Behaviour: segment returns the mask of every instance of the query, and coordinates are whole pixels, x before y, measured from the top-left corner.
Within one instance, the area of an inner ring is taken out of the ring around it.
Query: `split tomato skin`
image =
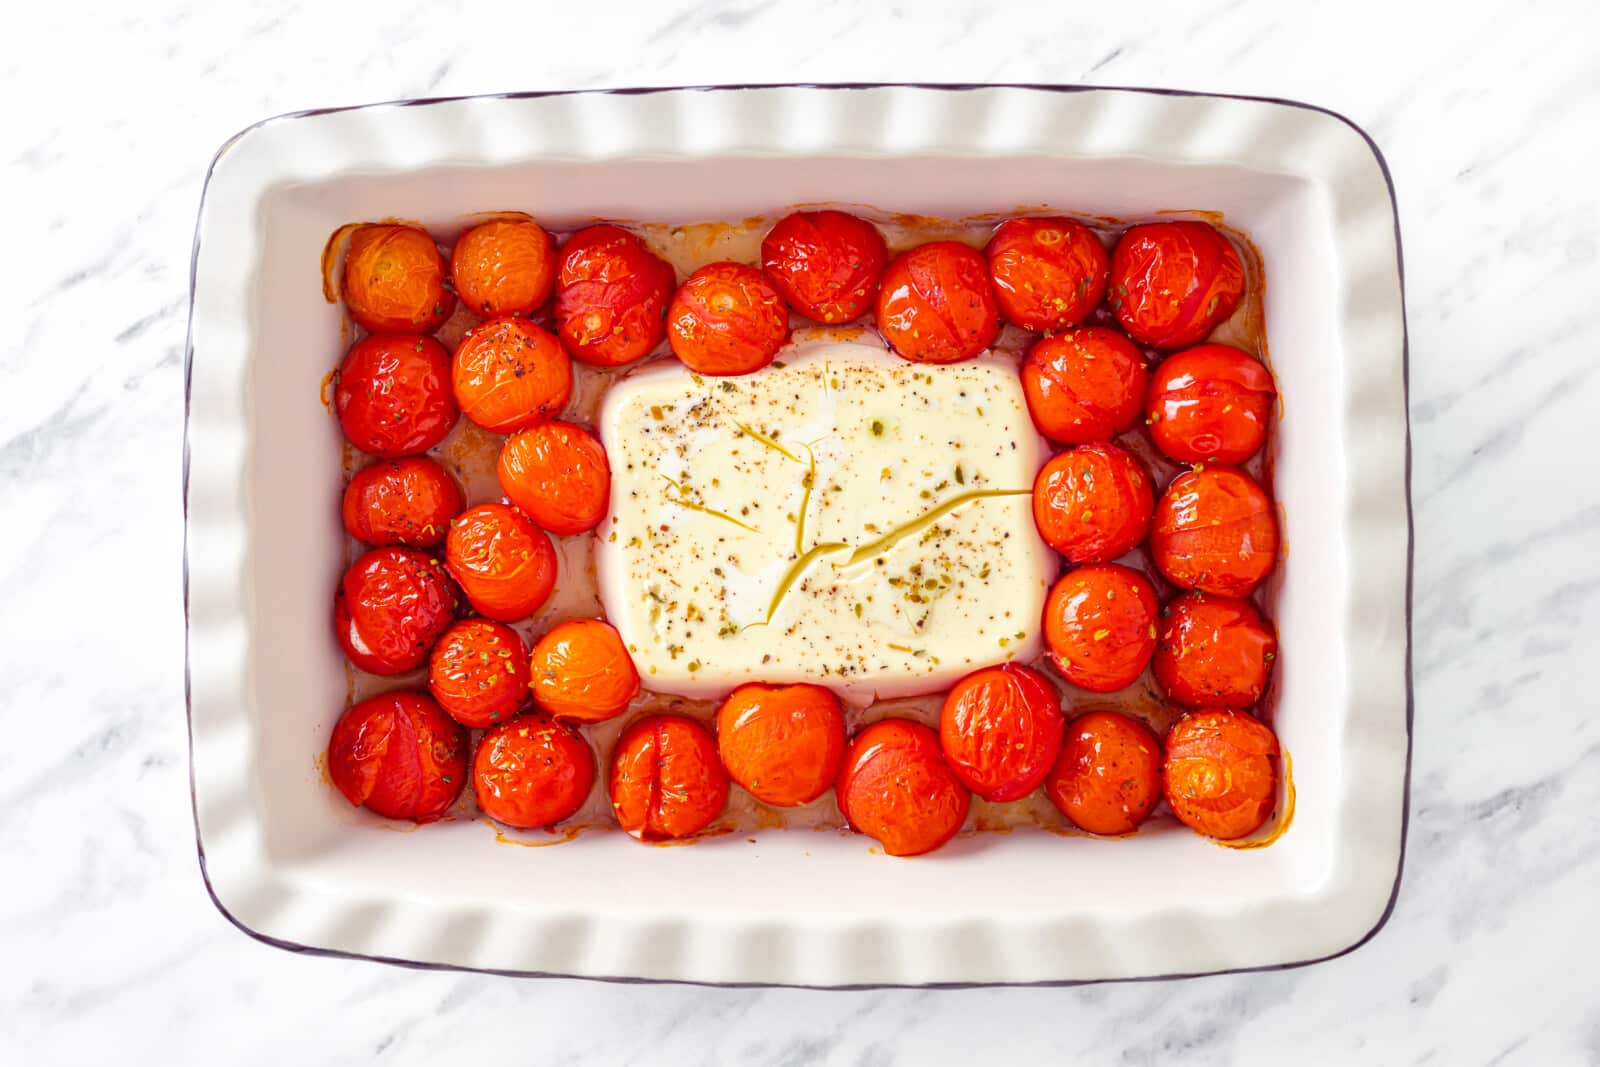
[[[957,362],[976,356],[992,345],[999,333],[999,311],[984,255],[969,246],[953,241],[938,241],[917,246],[894,257],[886,267],[875,307],[877,327],[897,355],[910,361],[941,364]]]
[[[753,683],[738,687],[718,709],[717,736],[720,757],[731,778],[758,799],[774,806],[798,806],[812,802],[833,786],[842,764],[846,742],[844,720],[838,699],[826,689],[810,684],[772,685]]]
[[[1222,596],[1245,597],[1275,568],[1278,548],[1278,526],[1273,504],[1259,484],[1246,473],[1230,467],[1205,467],[1180,474],[1172,481],[1154,509],[1150,538],[1151,557],[1163,576],[1179,587]]]
[[[538,707],[558,718],[592,723],[606,720],[621,714],[640,690],[640,677],[618,632],[608,623],[595,619],[573,619],[559,623],[536,642],[530,660],[532,692]]]
[[[701,724],[682,715],[650,715],[628,726],[614,748],[609,783],[613,811],[622,829],[641,842],[686,838],[705,829],[725,809],[731,784],[718,756],[715,740]]]
[[[1109,277],[1109,256],[1097,236],[1082,223],[1063,217],[1010,219],[998,226],[985,251],[1000,311],[1007,320],[1030,331],[1061,331],[1082,322],[1103,300]]]
[[[529,315],[544,306],[553,291],[555,272],[555,244],[548,231],[530,219],[503,218],[489,220],[465,231],[452,248],[449,267],[453,285],[462,302],[477,315],[486,318],[503,315]]]
[[[1154,587],[1141,573],[1119,564],[1089,564],[1072,570],[1058,580],[1047,596],[1044,614],[1045,640],[1053,661],[1069,683],[1095,693],[1109,693],[1124,689],[1138,680],[1156,650],[1158,602]]]
[[[1276,394],[1271,372],[1260,361],[1232,345],[1206,343],[1171,356],[1160,365],[1151,378],[1144,412],[1153,442],[1167,457],[1182,463],[1241,464],[1259,451],[1265,442],[1272,403]]]
[[[762,242],[762,267],[769,280],[789,305],[808,319],[828,325],[846,324],[869,312],[875,302],[887,260],[885,241],[875,226],[856,216],[834,210],[795,212],[781,219]]]
[[[455,297],[447,290],[445,263],[432,237],[419,227],[399,224],[370,224],[357,227],[349,234],[341,285],[342,294],[349,317],[371,333],[432,334],[448,318],[455,307]]]
[[[1253,716],[1235,709],[1204,709],[1186,715],[1173,725],[1167,737],[1163,781],[1164,795],[1177,818],[1195,831],[1220,840],[1234,840],[1248,836],[1263,826],[1274,810],[1277,791],[1278,740],[1272,730]]]
[[[567,536],[593,529],[605,516],[610,500],[610,470],[607,455],[601,442],[590,432],[574,424],[557,420],[542,421],[513,434],[502,447],[497,466],[498,480],[508,500],[550,533]]]
[[[525,829],[546,827],[572,817],[585,802],[596,780],[596,761],[591,747],[572,729],[538,712],[503,723],[489,731],[481,740],[473,762],[474,787],[479,808],[492,819],[507,826]]]
[[[664,317],[676,283],[673,267],[650,251],[639,237],[617,226],[604,224],[586,227],[571,236],[561,250],[556,282],[555,320],[562,343],[573,359],[592,366],[613,367],[633,363],[648,354],[666,337]]]
[[[538,324],[514,317],[500,317],[477,324],[463,336],[454,353],[451,372],[454,395],[462,413],[479,426],[492,432],[507,434],[560,414],[571,396],[573,377],[570,361],[555,336]]]
[[[930,852],[944,845],[959,831],[970,809],[970,793],[943,756],[938,734],[918,722],[891,718],[868,725],[850,742],[835,789],[839,809],[854,830],[877,839],[889,856],[911,856]]]
[[[548,599],[554,588],[558,568],[556,553],[548,535],[517,509],[501,503],[487,503],[470,508],[455,519],[446,540],[446,566],[477,613],[499,622],[512,622],[532,616]]]
[[[779,292],[758,269],[734,262],[716,262],[696,270],[677,291],[667,311],[668,340],[676,357],[692,371],[709,376],[734,376],[752,373],[770,364],[788,336],[788,308]]]
[[[1246,276],[1237,252],[1221,232],[1205,222],[1187,220],[1145,224],[1131,227],[1118,242],[1111,263],[1111,305],[1124,330],[1147,346],[1167,350],[1184,348],[1204,340],[1215,327],[1230,317],[1243,297]]]
[[[353,805],[364,806],[381,817],[425,823],[437,820],[454,804],[465,783],[469,738],[466,730],[450,718],[423,692],[397,691],[370,698],[347,709],[335,724],[327,750],[327,770],[334,785]]]
[[[407,457],[402,459],[372,463],[356,472],[343,495],[341,514],[347,533],[370,546],[404,545],[417,548],[434,548],[444,541],[450,522],[464,507],[461,488],[443,467],[428,457]]]
[[[1025,666],[1010,663],[973,672],[956,683],[945,700],[940,719],[939,740],[948,765],[965,787],[990,802],[1009,802],[1028,795],[1041,784],[1058,756],[1064,723],[1059,695],[1043,675]]]
[[[439,638],[429,657],[429,690],[440,707],[456,721],[472,729],[487,729],[515,716],[528,701],[528,653],[519,634],[506,625],[484,618],[459,619]]]
[[[393,546],[369,550],[349,567],[341,579],[334,606],[334,631],[347,658],[359,669],[377,675],[395,675],[415,669],[427,659],[430,649],[452,621],[457,605],[456,593],[439,562],[431,556],[409,548]]]
[[[1162,612],[1160,635],[1152,666],[1157,681],[1173,701],[1191,707],[1250,708],[1263,696],[1277,651],[1276,634],[1249,600],[1188,592],[1175,598]]]
[[[1109,441],[1137,424],[1149,380],[1141,351],[1121,333],[1105,327],[1086,326],[1043,338],[1033,345],[1021,366],[1020,375],[1030,415],[1041,434],[1059,443],[1074,445]]]
[[[1149,475],[1133,455],[1113,444],[1092,443],[1059,452],[1042,467],[1035,481],[1032,506],[1036,527],[1046,543],[1072,563],[1094,563],[1117,559],[1143,542],[1149,530],[1155,500]]]
[[[1062,751],[1046,782],[1046,793],[1054,804],[1077,828],[1099,835],[1112,836],[1133,833],[1162,799],[1162,746],[1154,733],[1142,722],[1116,712],[1099,711],[1083,714],[1068,724]]]
[[[351,346],[340,366],[334,390],[334,409],[346,439],[363,453],[384,459],[396,459],[422,453],[442,441],[456,423],[460,412],[450,386],[450,356],[432,337],[394,334],[373,334]]]

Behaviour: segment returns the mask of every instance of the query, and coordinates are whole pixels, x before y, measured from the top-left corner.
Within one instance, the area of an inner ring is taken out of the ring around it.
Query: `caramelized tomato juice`
[[[635,719],[665,710],[694,717],[713,729],[718,701],[693,700],[645,690],[616,719],[580,728],[596,753],[598,783],[574,817],[548,831],[495,829],[497,840],[517,844],[559,844],[591,829],[615,829],[607,791],[610,753],[619,734]],[[778,214],[736,222],[680,225],[622,223],[675,268],[679,282],[703,264],[725,259],[759,266],[761,240]],[[555,593],[534,617],[512,625],[529,644],[561,620],[604,616],[593,560],[591,532],[552,538],[560,558]],[[449,436],[429,453],[459,479],[468,505],[504,499],[495,470],[504,436],[486,431],[462,417]],[[1112,694],[1093,694],[1067,684],[1045,655],[1029,663],[1046,674],[1062,695],[1067,719],[1092,710],[1118,711],[1143,720],[1161,737],[1182,712],[1164,699],[1148,668],[1132,686]],[[726,809],[700,837],[782,828],[839,831],[846,827],[831,790],[804,808],[774,808],[734,786]],[[1247,271],[1247,290],[1237,310],[1208,340],[1232,344],[1267,361],[1262,299],[1263,275],[1259,253],[1244,236],[1223,226],[1220,216],[1203,212],[1170,213],[1207,219],[1231,235]],[[999,221],[1036,209],[950,221],[917,216],[859,212],[877,224],[893,254],[931,240],[958,240],[981,250]],[[1017,801],[992,804],[974,796],[964,834],[1032,827],[1059,834],[1080,834],[1039,790]],[[664,341],[644,362],[620,368],[596,368],[573,361],[574,391],[562,418],[593,429],[603,395],[612,382],[655,360],[675,358]],[[908,717],[937,728],[944,692],[844,709],[849,734],[882,717]],[[1158,494],[1185,467],[1164,457],[1141,424],[1115,442],[1141,459],[1154,477]],[[398,688],[427,687],[427,668],[394,677],[374,677],[347,665],[349,702]],[[876,340],[870,317],[847,327],[822,327],[792,315],[794,339]],[[1163,604],[1178,591],[1157,572],[1144,546],[1117,561],[1139,570],[1154,583]],[[434,336],[452,352],[462,335],[481,319],[459,303],[455,312]],[[1006,324],[992,349],[1020,360],[1036,335]],[[1277,418],[1269,425],[1268,444],[1243,467],[1272,494],[1269,454]],[[1125,226],[1114,219],[1083,217],[1110,249]],[[482,819],[469,786],[450,815],[459,819]],[[347,444],[343,447],[346,480],[370,459]],[[1277,688],[1270,680],[1259,711],[1270,724]],[[1120,328],[1104,304],[1086,322]],[[1262,832],[1274,837],[1288,826],[1277,811]],[[352,563],[365,547],[347,536],[344,560]],[[346,347],[363,335],[359,327],[347,323]],[[1163,801],[1151,819],[1172,819]],[[553,329],[547,309],[533,319]],[[1153,367],[1156,353],[1145,350]]]

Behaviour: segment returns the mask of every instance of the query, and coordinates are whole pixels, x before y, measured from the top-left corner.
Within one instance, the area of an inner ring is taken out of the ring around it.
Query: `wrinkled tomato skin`
[[[842,763],[846,744],[844,719],[836,696],[819,686],[804,684],[774,686],[756,683],[738,687],[720,707],[717,718],[717,734],[720,757],[731,778],[758,799],[776,806],[797,806],[812,802],[833,786]]]
[[[1229,467],[1207,467],[1181,474],[1172,481],[1155,508],[1149,545],[1154,563],[1169,581],[1183,588],[1232,597],[1245,597],[1272,571],[1277,559],[1278,531],[1274,507],[1262,488],[1247,474]]]
[[[1113,444],[1093,443],[1060,452],[1043,466],[1035,482],[1032,504],[1036,527],[1048,545],[1074,563],[1102,562],[1118,558],[1141,543],[1148,532],[1154,503],[1150,478],[1136,458]]]
[[[429,658],[429,690],[442,709],[460,724],[475,729],[487,729],[518,714],[528,700],[528,653],[519,634],[506,625],[485,619],[473,618],[456,621],[436,643]]]
[[[884,240],[876,227],[858,217],[839,211],[794,212],[778,222],[763,240],[761,260],[764,273],[786,302],[804,317],[823,324],[838,325],[850,322],[872,310],[888,257]]]
[[[920,245],[894,257],[886,267],[875,307],[876,325],[897,355],[914,362],[951,363],[977,356],[993,343],[999,332],[998,308],[984,255],[960,242],[942,241]]]
[[[461,488],[444,468],[427,457],[409,457],[396,460],[375,462],[356,472],[344,493],[341,512],[345,527],[351,536],[371,546],[404,545],[422,548],[435,547],[444,541],[450,522],[464,507]]]
[[[343,713],[333,729],[327,752],[328,774],[334,785],[354,805],[363,806],[383,817],[425,823],[439,819],[452,805],[465,785],[469,738],[466,730],[447,716],[426,694],[410,691],[385,693],[353,705]]]
[[[347,658],[358,668],[371,674],[390,675],[410,671],[425,662],[434,643],[450,624],[457,605],[456,594],[437,559],[413,549],[392,546],[370,550],[355,561],[343,575],[334,605],[334,628]]]
[[[1231,709],[1195,710],[1175,723],[1168,734],[1162,786],[1168,803],[1179,820],[1196,831],[1223,841],[1246,837],[1260,828],[1273,813],[1276,798],[1278,743],[1272,730],[1249,714]]]
[[[991,803],[1012,801],[1028,795],[1041,784],[1059,752],[1064,722],[1058,694],[1044,676],[1025,666],[1009,663],[973,672],[957,682],[945,699],[940,720],[940,743],[948,765],[967,788]]]
[[[571,423],[553,420],[537,423],[512,435],[501,449],[497,467],[498,480],[508,500],[546,530],[557,535],[573,535],[593,528],[604,518],[609,503],[610,470],[604,446],[591,433]]]
[[[1174,599],[1162,613],[1159,643],[1152,663],[1156,680],[1174,701],[1189,707],[1253,707],[1263,695],[1277,650],[1276,637],[1255,606],[1247,600],[1189,592]]]
[[[346,250],[341,290],[349,317],[371,333],[425,334],[433,332],[451,315],[456,301],[445,285],[445,264],[431,236],[419,228],[405,225],[375,224],[358,227],[351,233]]]
[[[867,726],[849,744],[835,789],[839,809],[854,830],[877,839],[889,856],[911,856],[930,852],[948,842],[962,827],[971,804],[968,790],[943,756],[938,735],[929,727],[904,719],[885,719]]]
[[[1136,339],[1152,347],[1169,350],[1187,347],[1204,339],[1237,308],[1244,291],[1245,275],[1240,259],[1228,239],[1206,222],[1176,221],[1140,225],[1130,228],[1117,243],[1111,266],[1111,306],[1125,330]]]
[[[1137,424],[1149,380],[1142,353],[1121,333],[1108,328],[1091,326],[1072,329],[1036,341],[1022,364],[1020,375],[1030,414],[1041,434],[1060,443],[1074,445],[1108,441]]]
[[[474,313],[485,318],[503,315],[528,315],[545,305],[554,287],[556,250],[553,239],[538,223],[525,219],[494,219],[466,230],[453,247],[450,259],[451,278],[459,298]]]
[[[521,512],[505,504],[489,503],[467,509],[454,521],[446,540],[446,565],[476,612],[495,621],[512,622],[531,616],[544,604],[553,590],[557,573],[557,556],[548,536]]]
[[[574,730],[536,711],[491,729],[481,740],[473,764],[473,778],[478,807],[493,820],[511,827],[530,829],[548,826],[571,817],[582,806],[594,784],[597,774],[594,751]]]
[[[1141,676],[1157,646],[1158,596],[1148,579],[1131,568],[1115,564],[1091,564],[1074,569],[1060,579],[1048,594],[1044,615],[1044,633],[1051,657],[1067,682],[1091,692],[1110,693],[1130,686]]]
[[[501,317],[480,323],[464,334],[453,355],[452,386],[462,413],[479,426],[496,433],[510,433],[560,413],[570,398],[573,380],[570,361],[555,336],[537,324],[513,317]]]
[[[622,713],[640,689],[640,679],[636,669],[617,631],[603,620],[577,619],[559,623],[535,643],[530,662],[532,692],[538,707],[559,718],[587,722],[604,721]]]
[[[987,258],[1000,312],[1009,321],[1031,331],[1060,331],[1081,322],[1099,305],[1104,296],[1109,276],[1109,256],[1097,236],[1083,224],[1063,217],[1010,219],[998,226],[987,247]]]
[[[1265,365],[1238,348],[1222,344],[1204,344],[1176,354],[1162,363],[1151,378],[1144,413],[1153,441],[1166,456],[1181,463],[1242,464],[1264,445],[1275,390],[1271,373]]]
[[[680,286],[667,311],[667,336],[675,355],[691,370],[711,377],[749,374],[770,364],[788,335],[788,309],[777,289],[755,268],[740,263],[718,262],[699,268]]]
[[[690,836],[706,828],[725,808],[731,787],[710,733],[696,721],[677,715],[652,715],[635,722],[621,735],[614,750],[609,783],[613,812],[623,830],[640,841],[668,840]]]
[[[375,334],[353,344],[339,368],[334,393],[334,408],[346,438],[359,450],[378,458],[393,459],[421,453],[439,443],[456,423],[459,413],[450,385],[450,356],[434,338],[411,335]]]
[[[1162,754],[1159,739],[1143,722],[1115,712],[1090,712],[1069,722],[1060,756],[1046,780],[1046,793],[1058,809],[1078,828],[1094,834],[1111,836],[1132,833],[1148,816],[1162,797]]]
[[[588,365],[608,367],[626,365],[647,355],[665,336],[664,316],[676,282],[672,266],[652,253],[636,235],[613,225],[594,225],[575,233],[563,247],[557,276],[555,318],[560,338],[572,358]]]

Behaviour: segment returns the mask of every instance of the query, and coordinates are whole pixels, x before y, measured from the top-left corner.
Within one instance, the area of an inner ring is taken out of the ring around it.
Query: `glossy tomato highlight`
[[[474,618],[458,620],[440,637],[429,658],[429,690],[442,709],[458,722],[470,728],[485,729],[514,716],[528,701],[528,654],[520,636],[508,626],[491,620]]]
[[[348,659],[361,670],[374,674],[389,675],[410,671],[424,663],[435,641],[451,623],[457,604],[455,592],[437,559],[415,550],[398,546],[372,549],[356,560],[343,575],[334,605],[334,631]]]
[[[1125,330],[1136,339],[1155,348],[1178,349],[1201,341],[1234,312],[1244,293],[1245,275],[1241,261],[1228,239],[1212,226],[1200,221],[1174,221],[1132,226],[1116,245],[1111,267],[1111,306]]]
[[[1152,665],[1157,680],[1173,701],[1189,706],[1249,708],[1260,701],[1277,654],[1276,637],[1255,606],[1247,600],[1189,592],[1176,598],[1161,612],[1160,639]]]
[[[1087,326],[1043,338],[1033,345],[1022,365],[1020,375],[1030,414],[1040,433],[1056,442],[1074,445],[1109,440],[1137,424],[1149,380],[1141,351],[1123,335],[1109,328]]]
[[[630,725],[614,747],[609,786],[614,814],[623,830],[640,841],[684,838],[705,829],[725,808],[729,793],[729,780],[717,754],[716,743],[706,729],[694,720],[678,715],[651,715]]]
[[[1225,596],[1245,597],[1270,573],[1276,563],[1278,543],[1277,520],[1272,504],[1263,489],[1247,474],[1229,467],[1206,467],[1183,473],[1172,481],[1155,508],[1150,537],[1150,552],[1157,567],[1168,580],[1182,587]]]
[[[451,575],[455,578],[475,610],[486,617],[503,622],[517,621],[535,613],[553,592],[557,570],[557,556],[548,536],[521,512],[505,504],[489,503],[468,509],[455,520],[446,539],[446,562]]]
[[[372,547],[399,544],[415,547],[434,547],[444,541],[450,521],[464,508],[460,486],[442,466],[427,457],[411,457],[372,463],[356,472],[343,495],[342,516],[347,533]]]
[[[452,806],[465,784],[469,739],[466,730],[446,716],[425,693],[401,690],[370,698],[347,709],[336,723],[327,749],[327,770],[334,785],[354,805],[365,807],[383,817],[424,823],[436,820]]]
[[[677,291],[667,311],[667,335],[674,353],[688,368],[703,375],[728,376],[752,373],[770,364],[788,336],[788,310],[782,296],[759,270],[741,263],[716,262],[696,270]]]
[[[351,230],[345,256],[341,290],[348,313],[353,320],[372,333],[431,333],[444,323],[454,308],[455,299],[445,286],[445,263],[429,233],[417,227],[397,224],[369,224]]]
[[[1273,730],[1247,713],[1230,709],[1193,711],[1175,723],[1168,734],[1163,779],[1165,797],[1178,819],[1200,833],[1226,841],[1248,836],[1262,826],[1273,812],[1277,790],[1276,760],[1280,750]]]
[[[494,727],[481,740],[472,767],[477,804],[488,817],[509,826],[528,829],[548,826],[571,817],[584,803],[596,779],[596,761],[590,746],[572,729],[536,712]]]
[[[944,758],[937,734],[927,726],[905,719],[890,718],[869,725],[850,742],[835,789],[839,809],[853,829],[878,840],[888,855],[909,856],[925,853],[943,846],[962,828],[970,806],[970,792]]]
[[[1109,256],[1097,236],[1083,224],[1063,217],[1009,219],[997,228],[987,247],[987,259],[1000,311],[1010,321],[1031,331],[1059,331],[1083,321],[1099,304],[1105,294],[1109,273]]]
[[[546,530],[557,535],[570,535],[594,528],[605,516],[609,501],[610,470],[604,446],[590,432],[571,423],[553,420],[537,423],[510,436],[501,450],[497,467],[498,480],[508,500]]]
[[[442,441],[458,419],[459,411],[450,387],[450,356],[434,338],[411,335],[374,334],[352,346],[338,370],[334,394],[334,409],[346,438],[359,450],[379,458],[398,458],[423,452]]]
[[[899,356],[914,362],[952,363],[976,356],[994,343],[999,331],[998,308],[984,255],[956,241],[938,241],[917,246],[894,257],[886,267],[876,305],[876,326]]]
[[[717,716],[717,735],[720,757],[731,778],[762,802],[778,806],[796,806],[810,803],[832,786],[839,773],[846,745],[844,720],[838,699],[825,688],[809,684],[773,685],[754,683],[740,686],[722,703]]]
[[[945,700],[940,721],[940,745],[951,768],[966,787],[989,802],[1004,802],[1019,799],[1037,788],[1056,759],[1061,742],[1063,723],[1059,695],[1044,676],[1025,666],[1009,663],[973,672],[956,683]]]
[[[498,433],[509,433],[560,413],[570,398],[573,378],[570,362],[554,335],[539,325],[514,317],[502,317],[482,322],[464,334],[453,356],[452,378],[454,393],[462,413],[482,428]]]
[[[1275,390],[1271,373],[1264,364],[1236,347],[1222,344],[1204,344],[1176,354],[1162,363],[1152,377],[1144,409],[1152,439],[1164,454],[1180,463],[1240,464],[1252,456],[1264,445]]]
[[[1112,444],[1092,443],[1060,452],[1043,466],[1035,482],[1032,505],[1037,530],[1046,543],[1073,563],[1101,562],[1117,558],[1142,543],[1149,529],[1154,497],[1148,475],[1136,457]]]
[[[1162,747],[1154,733],[1142,722],[1119,713],[1102,711],[1081,715],[1068,724],[1061,755],[1047,778],[1046,791],[1052,802],[1076,827],[1097,835],[1131,834],[1161,800]]]
[[[886,244],[876,227],[861,218],[835,210],[794,212],[781,219],[762,242],[762,267],[769,280],[791,307],[810,320],[831,325],[849,323],[872,309],[887,260]]]
[[[640,689],[640,677],[617,631],[608,623],[595,619],[573,619],[558,624],[536,642],[530,661],[532,688],[535,701],[544,710],[559,718],[588,722],[600,722],[622,713]]]
[[[1053,660],[1068,682],[1092,692],[1109,693],[1128,687],[1139,678],[1156,648],[1158,600],[1151,582],[1134,569],[1115,564],[1092,564],[1073,569],[1056,583],[1047,597],[1044,615],[1045,640]]]
[[[542,307],[551,296],[555,274],[555,243],[547,231],[532,219],[503,218],[490,220],[464,231],[451,251],[450,270],[454,287],[462,302],[476,314],[486,318],[502,315],[528,315]]]
[[[665,336],[664,316],[676,282],[672,266],[652,253],[637,236],[614,225],[594,225],[576,232],[562,248],[556,286],[555,318],[560,338],[572,358],[589,365],[606,367],[625,365],[646,356]]]

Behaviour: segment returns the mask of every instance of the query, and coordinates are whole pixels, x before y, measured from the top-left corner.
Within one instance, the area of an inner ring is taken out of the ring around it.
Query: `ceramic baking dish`
[[[1124,89],[862,86],[683,89],[422,101],[284,116],[247,129],[219,151],[204,190],[193,264],[185,467],[189,709],[194,806],[203,872],[218,908],[250,935],[287,947],[439,966],[610,977],[820,985],[1035,982],[1196,973],[1307,962],[1350,949],[1381,926],[1396,887],[1403,846],[1409,741],[1409,524],[1405,336],[1396,210],[1382,159],[1362,131],[1330,112],[1281,101]],[[1268,849],[1229,850],[1169,823],[1126,840],[978,834],[914,862],[883,857],[861,836],[788,831],[649,849],[618,833],[591,833],[556,848],[508,848],[473,820],[387,833],[326,786],[315,763],[344,699],[346,679],[329,624],[329,598],[340,570],[338,427],[315,398],[340,349],[341,312],[323,301],[315,266],[329,232],[348,220],[401,216],[452,234],[472,211],[520,207],[559,227],[594,217],[680,222],[737,218],[829,201],[951,218],[1024,207],[1135,220],[1162,208],[1215,212],[1258,247],[1266,269],[1265,324],[1284,406],[1272,457],[1288,550],[1269,595],[1282,638],[1275,725],[1292,759],[1299,804],[1291,830]]]

